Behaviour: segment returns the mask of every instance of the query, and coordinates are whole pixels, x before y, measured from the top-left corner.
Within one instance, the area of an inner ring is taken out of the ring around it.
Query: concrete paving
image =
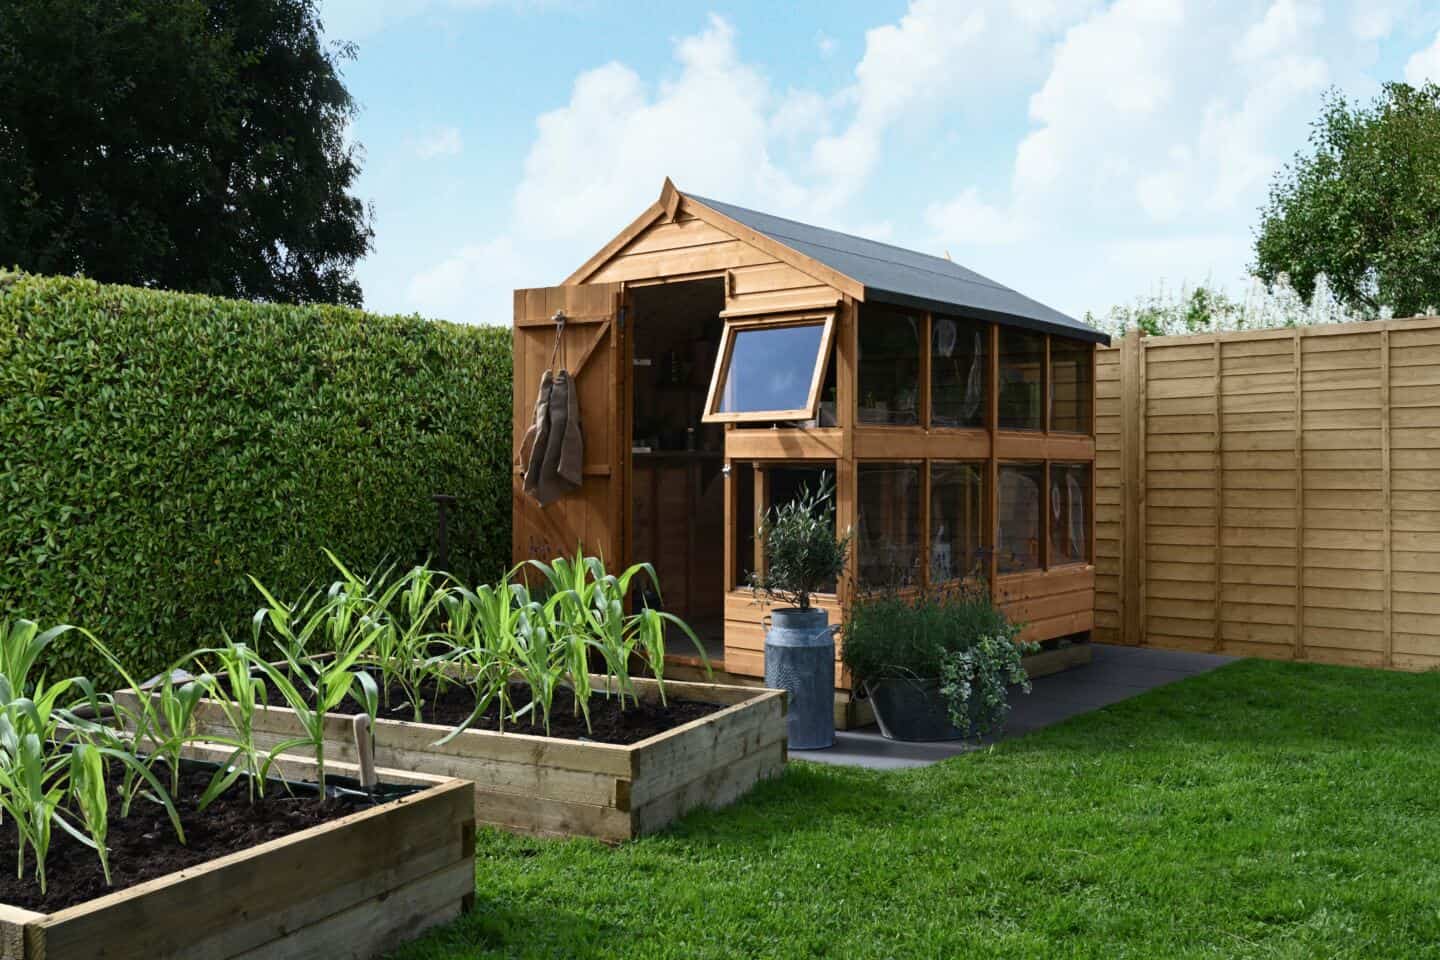
[[[1237,658],[1210,654],[1094,644],[1091,664],[1034,680],[1032,694],[1012,694],[1012,710],[1001,739],[1010,739],[1103,707],[1185,678],[1212,670]],[[791,759],[881,769],[896,769],[928,765],[978,748],[974,742],[905,743],[885,738],[872,726],[836,733],[836,746],[823,750],[791,751]],[[987,737],[981,744],[993,742],[997,738]]]

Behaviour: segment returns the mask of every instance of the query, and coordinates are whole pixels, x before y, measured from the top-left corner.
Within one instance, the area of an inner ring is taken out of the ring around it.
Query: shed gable
[[[746,314],[834,305],[841,298],[838,291],[792,265],[685,210],[683,201],[673,221],[662,215],[601,262],[578,280],[572,277],[571,283],[627,282],[722,275],[726,280],[726,314]]]

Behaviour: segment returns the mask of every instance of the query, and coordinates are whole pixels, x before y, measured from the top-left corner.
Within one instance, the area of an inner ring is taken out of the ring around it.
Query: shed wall
[[[1440,318],[1182,337],[1128,338],[1097,356],[1096,640],[1414,670],[1440,667],[1440,405]]]

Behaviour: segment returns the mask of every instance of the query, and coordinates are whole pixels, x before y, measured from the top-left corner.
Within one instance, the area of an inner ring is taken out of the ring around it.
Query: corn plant
[[[0,673],[7,677],[17,691],[23,692],[29,688],[31,681],[29,674],[47,647],[61,636],[75,628],[69,625],[61,625],[42,631],[34,621],[19,619],[14,621],[0,620]]]
[[[251,804],[264,797],[267,778],[278,751],[263,752],[255,745],[255,715],[268,701],[268,693],[263,677],[254,667],[255,659],[251,648],[224,635],[220,646],[199,651],[195,660],[204,667],[212,659],[215,669],[205,669],[197,681],[222,712],[229,731],[228,735],[207,735],[207,740],[218,745],[232,748],[233,752],[198,800],[198,809],[203,810],[242,776],[246,778],[248,799]]]
[[[150,786],[150,797],[164,806],[179,839],[184,842],[183,829],[171,798],[149,768],[111,728],[78,715],[72,708],[59,706],[61,698],[78,689],[85,704],[95,709],[105,702],[83,678],[71,678],[52,684],[36,682],[28,697],[18,692],[7,677],[0,673],[0,818],[8,819],[18,834],[17,875],[25,875],[27,852],[34,854],[34,869],[42,894],[47,889],[45,866],[54,826],[96,852],[107,883],[111,880],[105,843],[110,815],[108,778],[111,764],[119,765],[138,782]]]
[[[539,719],[549,735],[553,700],[562,683],[569,675],[569,665],[563,656],[563,648],[551,643],[553,608],[531,601],[520,609],[515,634],[502,638],[511,673],[527,685],[531,693],[530,712],[531,726]]]
[[[528,563],[543,574],[549,583],[568,629],[585,634],[590,644],[599,651],[623,705],[626,695],[638,703],[631,677],[630,664],[632,656],[636,658],[654,675],[662,704],[665,700],[663,675],[665,659],[667,626],[674,626],[690,639],[709,671],[709,664],[703,645],[688,624],[670,612],[644,607],[632,614],[625,614],[625,601],[636,577],[645,573],[659,595],[658,579],[652,565],[643,563],[633,565],[617,576],[606,572],[602,559],[577,553],[573,560],[562,557],[549,564],[533,560]]]
[[[193,724],[195,710],[208,691],[205,685],[193,679],[177,682],[176,670],[170,670],[152,697],[141,700],[151,707],[150,716],[154,722],[141,721],[144,730],[136,733],[149,735],[137,737],[143,741],[147,740],[151,756],[163,760],[169,770],[171,794],[178,793],[183,751],[186,744],[194,739]]]
[[[512,639],[519,633],[525,611],[536,606],[523,583],[511,583],[509,573],[497,585],[481,585],[473,591],[459,586],[446,594],[443,601],[448,619],[449,652],[429,661],[437,675],[452,666],[458,666],[461,678],[469,684],[474,694],[475,704],[471,714],[437,745],[448,743],[472,725],[495,702],[502,733],[507,718],[516,719],[508,686],[515,667]]]
[[[271,664],[252,650],[246,650],[253,665],[282,696],[303,730],[303,735],[288,739],[274,746],[270,754],[272,759],[287,750],[301,746],[309,748],[315,757],[319,799],[323,802],[325,794],[325,717],[348,697],[354,696],[366,713],[373,717],[378,709],[378,690],[372,676],[357,667],[369,648],[370,641],[367,637],[351,645],[349,649],[332,657],[318,658],[301,658],[286,648],[284,664]]]
[[[443,689],[446,676],[429,663],[433,648],[440,635],[432,627],[443,608],[446,594],[445,576],[424,565],[416,566],[402,576],[387,583],[388,571],[367,581],[360,580],[327,552],[335,566],[358,593],[373,597],[359,627],[372,640],[371,651],[379,673],[382,702],[387,712],[392,706],[391,690],[399,688],[405,699],[394,707],[409,707],[416,723],[423,719],[423,686],[427,680],[434,680],[438,689]]]

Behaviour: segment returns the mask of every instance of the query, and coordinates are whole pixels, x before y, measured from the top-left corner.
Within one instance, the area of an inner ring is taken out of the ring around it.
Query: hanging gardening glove
[[[534,411],[533,421],[522,440],[520,455],[520,465],[523,471],[523,490],[537,501],[544,456],[547,448],[550,428],[550,406],[553,384],[553,378],[550,369],[543,373]]]
[[[580,429],[577,393],[574,382],[566,370],[560,369],[554,378],[549,399],[549,429],[535,499],[544,506],[579,488],[583,480],[583,440]]]

